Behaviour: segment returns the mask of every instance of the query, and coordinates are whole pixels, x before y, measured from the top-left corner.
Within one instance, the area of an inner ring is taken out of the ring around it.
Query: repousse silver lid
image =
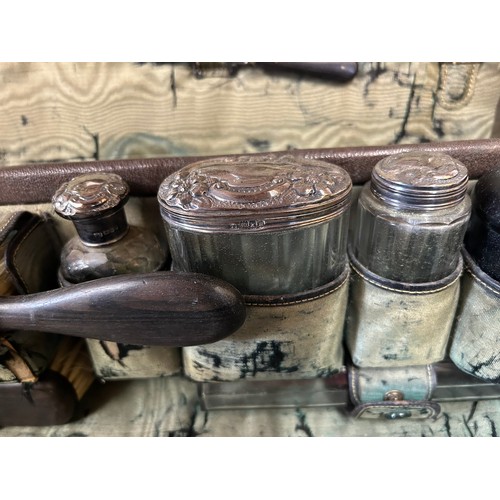
[[[216,158],[190,164],[165,179],[159,188],[158,197],[163,218],[169,225],[194,232],[217,233],[225,232],[234,233],[271,232],[305,227],[331,220],[347,210],[351,200],[352,182],[348,173],[338,166],[320,161],[298,159],[288,155],[270,155],[258,158],[245,156]]]
[[[118,175],[110,173],[92,173],[78,176],[60,186],[52,198],[52,202],[55,210],[60,216],[70,219],[81,219],[99,216],[106,212],[121,209],[128,199],[129,192],[129,188],[125,181]]]
[[[374,195],[393,206],[412,209],[434,209],[453,206],[461,202],[465,197],[469,178],[467,169],[462,163],[446,154],[419,152],[413,153],[404,153],[388,156],[377,163],[372,172],[370,188]]]

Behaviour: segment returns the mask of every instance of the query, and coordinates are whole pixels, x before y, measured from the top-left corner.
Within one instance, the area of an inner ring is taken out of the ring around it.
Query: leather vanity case
[[[184,166],[200,160],[199,156],[137,160],[117,160],[97,162],[84,162],[41,164],[34,168],[30,166],[14,166],[0,170],[0,177],[2,184],[6,189],[2,191],[0,212],[4,217],[28,208],[33,217],[44,217],[56,231],[58,240],[63,241],[71,232],[69,224],[54,217],[50,207],[50,197],[60,183],[80,173],[103,170],[118,173],[131,185],[132,202],[127,216],[133,221],[143,221],[146,217],[153,227],[161,227],[162,223],[156,199],[159,186],[164,179]],[[467,165],[471,179],[475,179],[498,163],[500,156],[500,140],[463,141],[397,146],[303,150],[295,150],[286,154],[302,161],[311,158],[340,166],[348,172],[355,186],[359,186],[367,180],[375,163],[380,159],[391,154],[409,151],[421,151],[447,153]],[[24,189],[20,192],[17,188],[20,178],[29,178],[31,189]],[[395,410],[391,407],[386,411],[387,402],[383,407],[382,416],[393,415]],[[354,415],[364,414],[373,418],[373,411],[363,408]],[[0,397],[6,397],[8,384],[3,387],[0,384]],[[432,400],[432,391],[436,385],[433,381],[427,394],[428,399]],[[430,402],[431,408],[428,415],[435,416],[437,412]],[[340,376],[348,375],[343,366],[339,368]],[[428,369],[422,369],[423,377],[429,378]],[[55,419],[39,423],[58,423],[62,421]],[[37,423],[36,418],[19,422]],[[488,386],[488,397],[496,396]],[[358,395],[357,406],[365,404]],[[253,157],[258,160],[260,156],[266,158],[265,154],[257,154]],[[347,387],[347,382],[341,382],[339,387]],[[397,380],[392,388],[397,390],[398,385]],[[347,404],[349,394],[344,390]],[[231,406],[230,401],[226,398],[226,404]],[[350,363],[346,358],[345,367]],[[153,218],[143,214],[153,214]],[[417,418],[423,418],[421,412]],[[409,375],[405,372],[406,381]],[[414,403],[409,404],[414,409]]]
[[[358,198],[378,162],[389,156],[406,153],[447,154],[467,167],[469,191],[482,174],[500,165],[499,129],[495,114],[500,95],[500,71],[497,63],[371,63],[333,63],[324,67],[242,63],[0,63],[0,106],[5,109],[0,148],[0,247],[5,268],[0,309],[0,426],[2,435],[32,433],[130,435],[315,435],[368,435],[472,434],[477,401],[500,399],[500,388],[491,378],[483,380],[461,370],[449,357],[448,332],[422,336],[436,340],[435,352],[400,364],[364,363],[352,341],[346,341],[345,324],[364,297],[388,296],[383,305],[397,308],[401,290],[379,289],[365,277],[370,275],[346,252],[345,267],[331,279],[292,290],[241,289],[228,275],[212,275],[209,267],[168,269],[146,275],[114,276],[61,288],[57,277],[61,247],[76,234],[72,223],[56,215],[51,200],[60,186],[78,175],[105,172],[119,175],[131,189],[125,211],[129,224],[152,230],[165,245],[171,244],[158,197],[161,184],[191,165],[203,163],[258,165],[281,158],[294,165],[318,163],[347,172],[352,188],[350,228]],[[181,204],[194,193],[205,214],[210,212],[207,188],[229,207],[244,207],[250,197],[252,217],[234,221],[231,229],[240,235],[263,229],[274,202],[311,192],[311,183],[294,177],[262,183],[254,179],[246,184],[227,171],[212,187],[197,181],[189,192],[180,192]],[[461,260],[443,291],[447,313],[464,302],[459,293],[464,279]],[[487,412],[476,411],[482,419],[478,434],[494,435]],[[445,405],[453,401],[464,402],[456,419]],[[423,311],[433,303],[435,293],[418,300]],[[328,186],[314,180],[314,189],[324,195]],[[325,414],[305,412],[313,407],[326,407]],[[189,229],[201,222],[188,214]],[[284,330],[281,344],[271,330]],[[331,345],[321,347],[333,328]],[[99,417],[108,414],[109,422],[101,426]],[[252,411],[256,408],[272,408],[271,413]],[[297,280],[308,280],[298,269]]]

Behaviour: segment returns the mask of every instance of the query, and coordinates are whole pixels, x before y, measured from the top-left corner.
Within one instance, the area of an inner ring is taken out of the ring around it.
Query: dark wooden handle
[[[356,75],[358,71],[358,64],[355,62],[258,62],[254,64],[271,71],[286,72],[292,72],[300,75],[316,77],[337,82],[347,82],[352,80]]]
[[[0,330],[30,330],[55,333],[139,345],[159,345],[176,347],[211,343],[229,336],[241,326],[245,319],[245,307],[243,297],[234,287],[224,281],[204,274],[172,272],[165,271],[147,274],[137,274],[109,277],[46,292],[22,296],[2,297],[0,301]]]

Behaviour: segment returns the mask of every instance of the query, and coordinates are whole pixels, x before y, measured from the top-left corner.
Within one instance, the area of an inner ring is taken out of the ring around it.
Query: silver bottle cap
[[[158,197],[163,218],[169,225],[190,231],[209,233],[239,233],[272,232],[305,227],[331,220],[347,210],[351,200],[352,182],[348,173],[338,166],[320,161],[295,158],[289,155],[276,155],[270,154],[263,157],[251,157],[245,156],[217,158],[197,162],[186,166],[165,179],[159,188]]]
[[[72,220],[79,236],[83,243],[89,246],[98,246],[115,242],[122,238],[128,232],[128,223],[123,208],[128,199],[129,187],[119,175],[108,173],[92,173],[78,176],[63,184],[57,191],[52,199],[54,209],[61,217]]]
[[[459,203],[465,198],[469,179],[467,168],[459,161],[445,154],[416,152],[412,153],[404,153],[388,156],[377,163],[372,172],[370,188],[374,195],[390,205],[403,208],[414,209],[435,209],[453,206]]]
[[[52,201],[55,211],[62,217],[74,220],[88,218],[102,215],[106,212],[121,209],[128,199],[129,191],[128,186],[122,178],[116,174],[106,173],[91,173],[78,176],[65,183],[57,190],[52,199]]]

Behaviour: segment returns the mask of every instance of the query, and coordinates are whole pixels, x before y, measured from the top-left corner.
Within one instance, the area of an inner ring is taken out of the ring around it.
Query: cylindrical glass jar
[[[500,169],[496,169],[482,175],[476,184],[472,194],[472,214],[470,223],[464,240],[465,246],[470,255],[481,270],[495,280],[500,282]]]
[[[348,173],[336,165],[310,160],[298,160],[290,156],[268,156],[264,158],[230,157],[206,160],[189,165],[164,180],[159,189],[158,197],[167,232],[174,270],[199,272],[219,277],[234,285],[244,294],[265,295],[289,294],[310,290],[332,281],[344,271],[347,260],[346,252],[349,208],[351,200],[352,183]]]
[[[419,153],[394,154],[381,160],[373,169],[371,179],[361,190],[351,236],[351,250],[359,262],[373,273],[390,280],[411,283],[424,283],[437,281],[451,274],[456,268],[460,259],[460,250],[470,215],[471,205],[467,192],[468,176],[466,167],[458,161],[445,154]]]

